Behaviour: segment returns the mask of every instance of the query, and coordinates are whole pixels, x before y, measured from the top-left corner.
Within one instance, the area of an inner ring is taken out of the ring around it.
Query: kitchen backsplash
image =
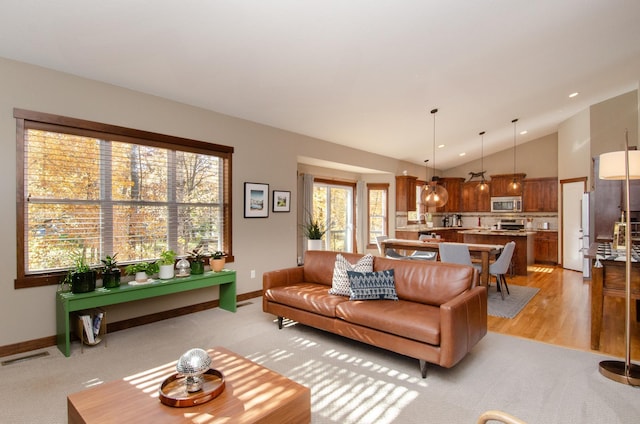
[[[556,214],[531,214],[533,213],[509,214],[501,213],[497,214],[485,213],[487,214],[469,213],[467,214],[457,214],[460,218],[461,223],[460,227],[467,228],[490,228],[497,225],[500,220],[515,220],[523,223],[526,229],[538,230],[539,229],[558,230],[558,218]],[[399,213],[396,217],[396,228],[399,229],[409,226],[406,213]],[[443,227],[443,218],[453,214],[433,214],[432,217],[434,227]],[[424,226],[424,220],[420,222]],[[546,223],[548,228],[544,228]]]

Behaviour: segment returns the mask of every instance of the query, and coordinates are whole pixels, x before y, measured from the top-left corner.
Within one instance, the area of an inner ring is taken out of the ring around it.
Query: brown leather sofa
[[[448,368],[458,363],[487,332],[487,289],[478,285],[479,278],[477,270],[470,266],[428,261],[396,260],[375,256],[373,271],[394,270],[395,285],[399,300],[378,300],[350,301],[348,297],[329,294],[337,252],[321,251],[307,251],[304,266],[267,272],[263,274],[263,311],[278,316],[278,327],[282,329],[282,319],[287,318],[309,326],[324,330],[408,356],[419,359],[422,377],[426,377],[428,362]],[[351,263],[356,263],[363,255],[341,253]]]

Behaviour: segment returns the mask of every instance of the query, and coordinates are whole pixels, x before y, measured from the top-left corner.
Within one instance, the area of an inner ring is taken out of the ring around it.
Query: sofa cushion
[[[317,283],[332,287],[333,272],[335,265],[337,252],[329,251],[306,251],[304,255],[304,264],[303,268],[304,276],[301,281],[312,283]],[[341,252],[341,255],[351,263],[355,263],[364,255],[351,253]]]
[[[471,289],[477,278],[477,271],[471,266],[431,261],[402,261],[402,265],[396,260],[376,256],[374,263],[374,271],[380,271],[388,269],[394,269],[395,286],[399,299],[439,306],[457,297],[462,293]]]
[[[377,302],[365,301],[348,301],[336,305],[336,316],[348,322],[406,338],[435,345],[440,345],[440,308],[438,307],[401,300],[397,301],[382,300]]]
[[[350,284],[350,300],[399,300],[395,289],[394,276],[394,269],[375,272],[363,272],[347,271]]]
[[[299,283],[287,286],[274,287],[267,289],[264,293],[264,297],[269,301],[278,303],[333,318],[336,317],[335,312],[336,305],[342,302],[348,302],[348,298],[328,294],[326,286],[314,283]]]
[[[333,273],[332,288],[328,290],[330,294],[345,296],[350,296],[350,282],[347,272],[349,271],[364,272],[369,272],[373,271],[373,256],[368,254],[358,259],[358,261],[354,264],[352,264],[340,253],[336,255]]]

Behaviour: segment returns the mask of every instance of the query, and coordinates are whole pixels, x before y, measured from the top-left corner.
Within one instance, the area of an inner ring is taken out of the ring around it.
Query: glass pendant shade
[[[435,116],[439,109],[435,108],[430,112],[433,116],[433,156],[434,160],[433,164],[434,174],[430,182],[424,185],[421,194],[421,202],[430,208],[435,207],[443,207],[448,201],[448,192],[444,186],[438,184],[438,178],[435,174],[435,148],[436,144],[435,129]],[[429,162],[425,159],[425,163]],[[428,174],[428,166],[427,168],[427,176]]]
[[[508,193],[517,194],[520,190],[520,183],[516,176],[516,133],[517,129],[516,124],[517,126],[518,117],[512,120],[514,129],[513,148],[513,180],[509,185],[507,189]]]
[[[481,167],[480,172],[482,176],[481,175],[481,180],[480,184],[476,187],[480,192],[484,192],[488,191],[489,188],[487,183],[484,177],[483,154],[483,137],[485,133],[485,131],[483,131],[478,134],[481,136]]]
[[[429,207],[441,207],[445,205],[448,201],[448,192],[442,185],[438,185],[436,181],[432,181],[427,184],[423,186],[423,189],[421,193],[421,201]]]

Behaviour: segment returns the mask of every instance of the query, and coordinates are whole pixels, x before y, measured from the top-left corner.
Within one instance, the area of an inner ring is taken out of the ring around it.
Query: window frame
[[[387,183],[367,183],[367,249],[377,249],[377,245],[375,243],[371,243],[370,237],[371,231],[370,199],[370,192],[374,190],[377,191],[383,191],[385,198],[385,209],[383,218],[384,220],[384,229],[385,235],[389,236],[389,189],[390,185]]]
[[[25,265],[25,201],[25,158],[24,154],[25,130],[36,129],[105,139],[162,148],[217,156],[223,160],[223,196],[222,200],[223,220],[223,249],[227,254],[227,262],[233,262],[232,243],[232,162],[233,147],[212,143],[140,130],[86,120],[15,108],[13,112],[16,123],[16,220],[17,276],[13,283],[15,289],[59,284],[60,280],[66,275],[65,271],[31,274],[26,274]]]

